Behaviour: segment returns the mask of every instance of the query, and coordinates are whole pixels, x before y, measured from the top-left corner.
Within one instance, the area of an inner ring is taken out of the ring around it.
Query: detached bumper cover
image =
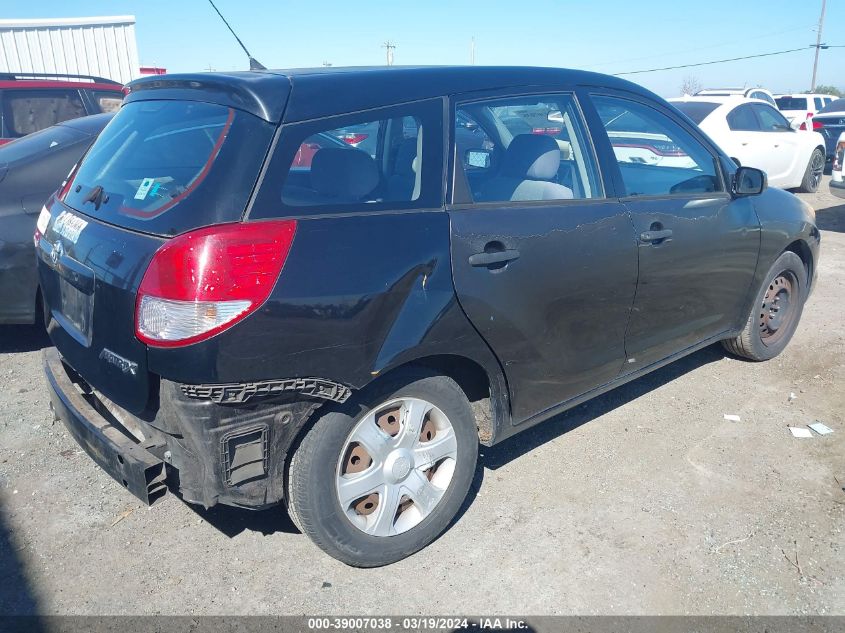
[[[77,387],[56,348],[46,348],[43,353],[43,365],[50,387],[50,399],[55,413],[63,422],[71,434],[91,458],[106,472],[148,506],[167,492],[165,463],[148,450],[152,446],[145,446],[115,425],[93,407]]]

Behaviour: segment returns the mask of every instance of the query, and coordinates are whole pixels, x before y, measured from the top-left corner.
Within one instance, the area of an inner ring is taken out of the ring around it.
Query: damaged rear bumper
[[[314,411],[323,404],[344,402],[350,395],[348,387],[317,378],[293,379],[238,384],[184,385],[156,377],[147,410],[135,415],[120,407],[89,386],[60,355],[56,348],[47,348],[43,354],[44,369],[51,388],[50,398],[55,413],[64,423],[75,439],[103,470],[146,504],[150,504],[170,490],[178,491],[183,500],[208,508],[219,503],[257,510],[283,501],[285,487],[284,478],[287,455],[297,435]]]
[[[150,450],[161,447],[153,443],[142,444],[119,426],[113,423],[104,415],[96,410],[88,399],[80,382],[74,381],[72,371],[64,364],[56,348],[46,348],[43,354],[43,363],[46,376],[50,385],[50,399],[55,415],[60,418],[78,443],[95,462],[118,482],[148,506],[161,497],[167,492],[165,463]]]

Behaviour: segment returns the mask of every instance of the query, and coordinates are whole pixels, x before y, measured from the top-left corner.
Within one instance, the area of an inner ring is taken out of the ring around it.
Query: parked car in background
[[[117,82],[100,77],[82,75],[74,76],[43,74],[26,74],[0,73],[0,144],[38,131],[67,120],[94,114],[116,111],[120,107],[124,94],[122,85]]]
[[[766,89],[757,87],[758,88],[730,88],[706,89],[696,92],[694,96],[716,96],[720,97],[731,96],[735,96],[753,99],[758,99],[766,102],[773,106],[777,107],[774,95]]]
[[[835,100],[820,110],[813,118],[811,123],[813,131],[820,133],[823,137],[825,141],[826,155],[828,161],[832,161],[835,153],[837,142],[842,132],[845,132],[845,98],[841,98]]]
[[[820,134],[813,132],[808,133],[795,131],[786,119],[776,108],[764,101],[735,97],[702,96],[670,99],[671,104],[685,114],[716,142],[738,164],[756,167],[766,172],[770,185],[787,189],[796,188],[804,192],[815,192],[818,188],[825,167],[825,140]]]
[[[845,131],[839,137],[836,147],[832,164],[830,188],[831,193],[841,198],[845,198]]]
[[[71,120],[47,128],[0,146],[0,324],[32,324],[39,316],[39,297],[33,241],[37,218],[46,201],[58,188],[70,170],[114,114],[101,114]]]
[[[775,97],[777,107],[785,117],[789,120],[792,127],[797,128],[813,117],[816,113],[836,99],[833,95],[813,94],[808,94],[783,95],[779,95]],[[803,129],[807,129],[805,124]]]
[[[402,559],[431,543],[455,519],[473,482],[480,445],[491,445],[702,347],[721,341],[732,354],[759,361],[776,357],[790,341],[816,276],[820,238],[811,208],[797,197],[767,186],[763,171],[738,166],[688,119],[646,89],[619,78],[556,68],[470,67],[202,73],[135,80],[122,108],[39,218],[37,260],[52,343],[43,356],[52,406],[85,451],[125,489],[151,504],[172,485],[188,503],[259,508],[286,502],[293,521],[323,550],[347,564],[372,568]],[[347,143],[317,149],[308,168],[291,168],[303,141],[317,134],[338,136],[369,125],[377,129],[375,157]],[[643,162],[613,146],[608,127],[621,139],[647,134],[666,140],[686,164]],[[482,129],[485,140],[460,155],[457,126]],[[524,117],[533,132],[514,134],[514,117]]]

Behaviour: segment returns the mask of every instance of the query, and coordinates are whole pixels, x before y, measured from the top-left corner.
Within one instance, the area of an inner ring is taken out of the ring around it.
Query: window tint
[[[45,90],[6,90],[3,99],[3,117],[9,136],[18,137],[38,131],[66,120],[84,116],[86,112],[78,91],[74,90],[63,90],[47,89]]]
[[[93,97],[100,111],[105,113],[114,112],[120,109],[123,99],[122,93],[114,91],[93,91]]]
[[[815,109],[818,110],[825,106],[824,105],[822,98],[816,97],[814,100]]]
[[[768,131],[780,132],[791,129],[788,121],[778,111],[771,107],[763,104],[751,104],[751,106],[756,113],[760,122],[761,130]]]
[[[52,151],[57,151],[83,139],[87,138],[87,134],[69,127],[60,125],[47,128],[0,146],[0,163],[13,163],[20,160],[25,160],[44,155]]]
[[[808,110],[808,102],[806,97],[780,97],[776,99],[776,106],[781,110]]]
[[[699,124],[712,112],[720,105],[719,103],[707,102],[697,102],[674,102],[671,104],[691,119],[694,123]]]
[[[572,95],[549,95],[545,96],[517,97],[465,104],[457,108],[455,133],[456,156],[463,169],[474,202],[493,202],[579,199],[601,197],[602,193],[590,143],[584,129],[579,110]]]
[[[628,196],[702,193],[722,191],[721,180],[717,174],[715,157],[706,148],[681,126],[664,114],[648,106],[635,102],[613,97],[598,96],[593,99],[614,151]]]
[[[736,131],[760,131],[760,124],[755,116],[750,104],[746,104],[738,107],[731,111],[727,116],[727,121],[730,129]]]
[[[251,219],[329,212],[430,207],[442,205],[442,100],[431,101],[283,126],[281,139],[250,215]]]
[[[66,195],[65,202],[79,211],[118,225],[153,233],[171,234],[218,222],[239,220],[242,215],[272,137],[274,126],[242,111],[215,104],[190,101],[155,100],[131,102],[123,106],[101,133],[82,162]]]

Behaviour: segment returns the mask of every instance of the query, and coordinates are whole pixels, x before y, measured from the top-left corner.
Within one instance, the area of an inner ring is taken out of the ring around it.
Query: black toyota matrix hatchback
[[[471,485],[480,444],[492,444],[706,345],[722,341],[732,353],[755,360],[771,359],[788,344],[815,276],[820,241],[812,209],[789,193],[767,189],[763,172],[738,167],[688,120],[657,96],[618,78],[568,70],[471,67],[274,71],[166,76],[136,80],[118,113],[41,214],[36,235],[40,277],[54,346],[44,354],[53,408],[92,458],[133,494],[150,503],[170,488],[190,503],[258,508],[285,502],[295,523],[326,552],[351,565],[376,566],[401,559],[430,543],[454,519]]]

